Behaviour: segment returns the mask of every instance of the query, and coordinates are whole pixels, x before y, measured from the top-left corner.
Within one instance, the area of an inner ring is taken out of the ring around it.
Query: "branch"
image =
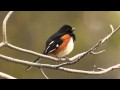
[[[105,51],[107,50],[101,50],[103,51],[95,52],[91,51],[91,54],[96,55],[104,52]]]
[[[18,79],[14,77],[9,75],[2,72],[0,72],[0,77],[4,78],[5,79]]]
[[[0,48],[4,46],[6,44],[3,42],[0,43]]]
[[[4,20],[3,21],[3,27],[2,28],[3,32],[2,30],[3,34],[3,42],[6,43],[7,43],[7,39],[6,30],[6,24],[9,18],[13,12],[14,11],[10,11],[6,16]]]
[[[105,69],[99,68],[97,69],[102,71],[89,71],[81,70],[73,69],[62,67],[58,67],[58,65],[44,64],[35,63],[31,62],[18,59],[17,59],[3,55],[0,54],[0,57],[5,60],[11,62],[18,64],[20,64],[30,66],[41,68],[41,67],[44,68],[42,67],[47,68],[51,69],[50,68],[52,69],[56,69],[67,72],[72,73],[78,73],[83,74],[96,75],[103,74],[107,72],[111,71],[115,69],[119,69],[120,68],[120,64],[115,65],[107,68]]]
[[[42,68],[40,68],[40,70],[46,79],[50,79],[44,72]]]
[[[102,71],[91,71],[79,70],[71,69],[60,67],[61,70],[74,73],[78,73],[92,75],[98,75],[106,73],[115,69],[120,69],[120,64],[119,64],[112,66],[105,69],[99,68],[98,69]]]
[[[42,54],[29,50],[18,47],[13,45],[9,43],[7,43],[7,46],[12,49],[14,49],[21,52],[27,53],[33,55],[43,57],[41,58],[46,58],[54,61],[58,61],[58,58],[57,58],[50,56]],[[63,60],[65,60],[64,58]]]
[[[110,67],[106,69],[98,68],[98,69],[102,71],[88,71],[73,69],[71,69],[63,67],[63,66],[68,65],[70,65],[76,63],[84,57],[88,55],[89,54],[98,54],[103,52],[104,51],[95,52],[96,49],[109,39],[113,35],[119,30],[120,30],[120,26],[117,27],[119,28],[114,29],[112,25],[110,25],[110,29],[111,27],[112,32],[102,39],[91,48],[88,50],[82,53],[80,53],[70,58],[69,57],[69,62],[65,62],[57,65],[46,64],[42,64],[30,62],[23,60],[17,59],[10,57],[0,54],[0,58],[1,58],[7,61],[12,62],[19,64],[30,66],[32,66],[40,68],[42,67],[47,68],[62,70],[62,71],[74,73],[92,74],[101,74],[105,73],[114,69],[116,69],[120,68],[120,64],[113,66]],[[50,59],[54,61],[58,61],[60,59],[51,56],[40,54],[36,52],[29,50],[18,47],[11,44],[7,42],[6,28],[6,24],[10,16],[13,12],[14,11],[10,11],[6,16],[3,22],[3,42],[0,43],[0,47],[2,47],[6,45],[7,46],[10,48],[14,49],[18,51],[25,52],[23,53],[28,53],[32,55],[39,56],[43,58],[45,58]],[[62,57],[61,61],[65,61],[67,59],[63,58]]]

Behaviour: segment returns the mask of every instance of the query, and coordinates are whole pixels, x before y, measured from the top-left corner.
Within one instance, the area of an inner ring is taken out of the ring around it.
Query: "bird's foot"
[[[65,56],[65,57],[57,57],[58,59],[57,63],[60,64],[60,61],[63,61],[62,59],[64,58],[65,60],[64,59],[65,62],[69,62],[69,58]]]
[[[69,58],[68,57],[64,57],[66,62],[69,62]]]
[[[58,59],[59,60],[55,62],[58,64],[60,64],[60,62],[62,58],[61,57],[57,57]]]

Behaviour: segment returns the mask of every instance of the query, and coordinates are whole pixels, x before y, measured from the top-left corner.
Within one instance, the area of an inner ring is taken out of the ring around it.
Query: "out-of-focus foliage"
[[[75,34],[76,34],[77,39],[75,43],[75,47],[72,53],[67,56],[71,57],[79,53],[83,52],[87,50],[93,46],[102,38],[106,35],[111,32],[109,26],[111,24],[115,27],[117,27],[120,23],[120,13],[119,11],[115,12],[109,11],[100,12],[92,11],[17,11],[13,13],[13,14],[10,18],[7,24],[7,33],[8,41],[12,44],[17,46],[20,47],[42,53],[44,49],[46,40],[63,25],[66,24],[71,25],[71,26],[76,28]],[[99,50],[101,50],[105,49],[107,51],[103,53],[98,55],[89,55],[80,61],[76,64],[70,66],[68,67],[73,68],[85,70],[91,70],[95,69],[93,65],[96,65],[96,67],[106,68],[115,64],[120,63],[120,54],[119,56],[120,48],[120,32],[117,33],[117,34],[112,37],[112,38],[99,48]],[[40,79],[45,77],[43,76],[38,68],[33,68],[27,72],[25,72],[26,66],[5,61],[1,59],[0,60],[0,71],[9,74],[18,78],[35,78]],[[69,73],[57,70],[47,69],[45,67],[44,71],[50,79],[51,78],[68,78],[66,79],[72,78],[83,79],[81,78],[87,79],[91,79],[100,78],[98,79],[107,78],[105,79],[114,78],[120,78],[120,70],[114,70],[102,75],[89,75],[79,74]],[[4,48],[0,48],[0,53],[9,56],[16,58],[30,61],[34,61],[36,58],[35,56],[24,53],[17,51],[11,49],[6,47],[2,47]],[[0,27],[2,30],[2,22],[5,16],[8,12],[4,11],[0,11]],[[42,59],[41,63],[46,63],[55,64],[57,63],[46,59]],[[2,41],[2,31],[0,31],[0,41]]]

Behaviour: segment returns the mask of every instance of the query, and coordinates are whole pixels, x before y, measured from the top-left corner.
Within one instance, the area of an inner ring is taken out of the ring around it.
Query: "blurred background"
[[[75,47],[72,53],[69,54],[68,57],[71,57],[79,53],[83,52],[87,50],[96,44],[100,39],[105,37],[105,36],[111,32],[111,30],[109,26],[111,23],[116,29],[120,22],[120,12],[118,11],[17,11],[13,13],[8,21],[7,26],[7,35],[9,43],[13,44],[13,45],[40,53],[42,53],[44,49],[45,45],[47,39],[63,25],[66,24],[70,25],[76,29],[75,33],[77,38],[75,43]],[[96,65],[96,67],[106,68],[116,64],[120,63],[120,31],[118,31],[115,35],[101,46],[97,51],[102,50],[106,50],[106,51],[98,55],[89,55],[82,59],[77,63],[73,65],[67,66],[66,67],[83,70],[95,70],[94,65]],[[25,70],[27,66],[10,62],[8,62],[2,59],[0,59],[0,72],[3,72],[11,75],[17,78],[24,79],[45,79],[45,77],[44,77],[39,69],[34,67],[27,72],[25,72]],[[100,75],[89,75],[81,74],[69,73],[62,71],[44,68],[43,69],[44,71],[49,78],[54,79],[120,79],[120,71],[119,69],[111,71],[107,73]],[[36,56],[21,52],[5,47],[1,48],[0,49],[0,54],[3,54],[12,57],[29,61],[34,61],[36,58]],[[2,23],[4,18],[8,12],[9,11],[0,11],[0,41],[2,41]],[[47,59],[43,59],[40,63],[56,64],[57,63]]]

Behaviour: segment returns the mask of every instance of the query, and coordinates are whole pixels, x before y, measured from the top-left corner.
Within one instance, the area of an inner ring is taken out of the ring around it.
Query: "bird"
[[[44,55],[48,55],[53,54],[57,57],[59,58],[66,57],[66,55],[70,54],[74,48],[74,42],[76,41],[76,37],[74,33],[73,33],[75,29],[76,28],[74,28],[69,25],[66,24],[61,27],[60,28],[60,29],[51,36],[50,36],[46,42],[46,44],[45,48],[43,52]],[[41,59],[41,57],[37,57],[37,58],[34,62],[34,63],[38,63]],[[27,71],[33,66],[28,66],[26,70]]]

